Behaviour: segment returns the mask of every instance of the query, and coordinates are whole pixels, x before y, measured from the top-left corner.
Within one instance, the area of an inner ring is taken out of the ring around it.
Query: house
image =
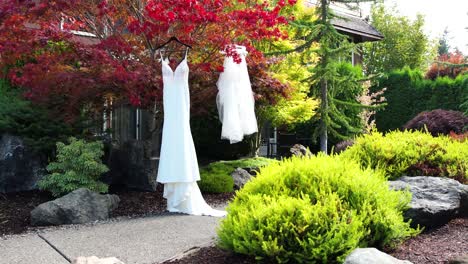
[[[349,36],[352,42],[357,44],[365,42],[378,41],[383,39],[383,35],[373,27],[364,19],[358,16],[350,14],[336,12],[339,17],[333,18],[331,22],[337,31],[342,34]],[[354,65],[358,65],[362,64],[362,55],[358,52],[353,51],[351,58],[351,63]]]

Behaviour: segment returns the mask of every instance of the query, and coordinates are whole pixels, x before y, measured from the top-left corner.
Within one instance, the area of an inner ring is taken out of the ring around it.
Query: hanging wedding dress
[[[226,56],[224,62],[224,70],[220,75],[217,85],[218,88],[217,103],[220,121],[222,122],[222,129],[221,138],[229,140],[231,144],[242,141],[244,136],[252,134],[258,131],[257,123],[255,115],[254,100],[253,94],[246,64],[245,57],[248,53],[245,47],[236,45],[236,51],[240,56],[241,60],[240,64],[234,62],[233,58]]]
[[[164,184],[164,192],[163,196],[167,199],[167,210],[171,212],[177,212],[195,215],[226,216],[226,212],[213,209],[206,203],[202,196],[196,181],[200,180],[198,163],[190,127],[190,104],[188,78],[189,74],[189,69],[187,61],[187,51],[185,57],[173,71],[169,64],[169,60],[163,58],[161,53],[163,84],[163,96],[164,118],[162,141],[157,181]]]

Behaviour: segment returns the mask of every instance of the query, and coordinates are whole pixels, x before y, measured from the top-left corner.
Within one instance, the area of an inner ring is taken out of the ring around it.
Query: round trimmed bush
[[[391,246],[410,236],[415,235],[418,231],[410,228],[409,223],[404,221],[402,214],[411,198],[409,193],[389,190],[383,173],[369,169],[363,170],[356,162],[336,156],[319,156],[308,158],[292,158],[263,168],[257,177],[243,187],[229,205],[227,218],[222,221],[218,233],[220,247],[251,256],[280,263],[337,263],[343,261],[348,253],[357,247],[378,246],[376,247]]]
[[[463,134],[468,127],[468,117],[464,115],[464,113],[456,111],[437,109],[438,110],[428,111],[422,112],[412,119],[405,124],[404,129],[415,130],[426,130],[434,136],[443,135],[449,135],[451,131],[457,134]]]
[[[200,168],[200,175],[201,179],[198,183],[200,190],[204,193],[228,193],[234,191],[234,181],[231,175],[231,173],[235,171],[236,168],[245,168],[258,169],[267,165],[273,162],[277,162],[276,160],[260,157],[255,158],[251,158],[228,161],[219,161],[211,163],[204,167]]]
[[[374,169],[382,169],[389,179],[395,179],[405,175],[410,176],[414,175],[437,176],[449,177],[464,183],[468,181],[468,142],[455,140],[449,137],[441,135],[436,138],[427,132],[415,131],[394,131],[384,134],[374,131],[374,132],[357,137],[353,146],[350,147],[341,154],[344,158],[354,159],[360,163],[363,167],[370,167]]]

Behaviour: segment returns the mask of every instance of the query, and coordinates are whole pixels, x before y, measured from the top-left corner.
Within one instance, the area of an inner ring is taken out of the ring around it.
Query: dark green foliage
[[[375,131],[370,134],[364,135],[356,138],[354,144],[340,155],[346,158],[354,159],[360,163],[363,167],[383,170],[386,176],[391,179],[395,179],[404,175],[415,176],[421,175],[430,176],[443,176],[453,178],[463,183],[468,181],[468,141],[458,141],[446,136],[434,137],[427,132],[413,131],[393,131],[384,135]]]
[[[463,99],[463,101],[461,105],[460,106],[460,111],[464,112],[464,114],[468,116],[468,93],[466,93]]]
[[[377,112],[376,117],[376,124],[379,131],[387,131],[401,128],[406,123],[418,114],[424,111],[428,111],[436,109],[440,109],[460,111],[460,107],[468,91],[468,75],[459,76],[455,79],[451,79],[447,77],[438,78],[433,81],[424,79],[421,71],[404,68],[404,69],[391,72],[379,80],[377,84],[371,89],[378,90],[386,87],[387,89],[384,94],[387,104],[384,110]]]
[[[448,110],[437,109],[432,111],[423,112],[419,114],[414,118],[404,125],[404,129],[411,130],[426,130],[434,136],[438,136],[440,134],[444,135],[448,135],[452,132],[456,134],[463,134],[468,128],[468,117],[461,112]]]
[[[382,173],[369,169],[363,170],[355,161],[335,156],[320,156],[308,158],[292,158],[263,168],[258,176],[248,183],[236,195],[234,201],[229,204],[227,218],[222,221],[218,234],[220,246],[242,254],[252,255],[269,263],[341,263],[349,252],[358,247],[377,246],[375,247],[392,246],[413,235],[417,234],[417,230],[411,229],[409,223],[404,221],[402,213],[411,199],[410,193],[390,190]]]
[[[228,140],[221,140],[221,122],[219,121],[217,112],[212,111],[203,116],[195,116],[191,118],[191,129],[193,136],[195,146],[197,151],[197,155],[200,157],[212,159],[224,159],[228,160],[233,159],[237,159],[241,157],[246,156],[250,153],[249,139],[235,144],[230,144]]]
[[[40,189],[50,191],[54,197],[61,196],[80,188],[87,188],[92,191],[104,193],[108,192],[108,186],[98,180],[102,174],[108,171],[107,166],[103,165],[101,159],[104,154],[102,142],[87,142],[71,137],[68,146],[61,142],[57,143],[57,162],[51,162],[46,169],[51,173],[38,183]]]
[[[335,72],[335,76],[329,78],[329,96],[330,100],[328,113],[329,117],[329,125],[328,130],[330,143],[350,138],[362,132],[364,128],[363,119],[358,115],[366,108],[358,101],[358,97],[363,94],[364,88],[360,80],[364,79],[361,66],[354,66],[350,63],[342,62],[336,63],[329,63]],[[319,125],[317,121],[312,121],[316,124],[312,125],[318,129]],[[314,87],[313,91],[320,91],[320,87]],[[317,130],[315,135],[319,134]],[[320,96],[317,92],[315,95]]]
[[[251,158],[249,159],[244,159],[229,161],[222,161],[214,162],[200,169],[200,173],[201,181],[197,182],[202,192],[207,193],[220,193],[233,192],[233,184],[234,186],[233,178],[229,175],[237,168],[252,168],[257,169],[265,166],[273,162],[278,162],[275,160],[264,158]]]
[[[449,54],[450,46],[448,43],[448,36],[449,32],[447,26],[444,30],[442,37],[439,40],[438,53],[439,57],[440,55]]]
[[[57,120],[52,120],[48,115],[46,110],[38,106],[34,106],[29,102],[21,98],[19,92],[11,88],[5,80],[0,79],[0,134],[7,133],[22,137],[27,145],[36,151],[43,154],[50,155],[54,151],[56,142],[65,139],[72,134],[72,129],[64,123]]]
[[[331,83],[332,86],[336,88],[329,91],[333,102],[329,107],[330,123],[328,139],[328,151],[335,145],[344,140],[350,139],[359,134],[364,130],[365,124],[360,114],[367,108],[360,103],[358,99],[364,93],[364,88],[361,82],[356,80],[361,80],[364,78],[361,67],[357,66],[353,66],[349,63],[343,62],[333,64],[336,68],[337,74]],[[293,131],[296,133],[299,138],[313,138],[312,142],[302,143],[308,145],[314,153],[320,149],[315,142],[317,137],[319,126],[318,116],[304,123],[296,125]],[[371,107],[373,109],[380,109],[381,107]]]

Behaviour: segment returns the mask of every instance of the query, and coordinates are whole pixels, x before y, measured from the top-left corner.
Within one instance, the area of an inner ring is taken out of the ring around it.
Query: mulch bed
[[[244,255],[236,254],[226,251],[220,249],[215,246],[202,248],[193,254],[178,260],[167,261],[160,264],[198,264],[202,263],[217,264],[252,264],[257,263],[253,257],[249,257]],[[153,264],[159,264],[158,262]]]
[[[430,230],[421,234],[418,236],[408,240],[392,252],[389,252],[389,254],[399,259],[408,260],[415,264],[437,264],[448,263],[448,260],[468,254],[468,218],[461,218],[453,220],[447,224],[437,229]],[[163,264],[196,264],[200,263],[221,264],[239,263],[248,264],[258,263],[253,258],[225,251],[215,247],[207,247],[201,249],[193,254],[178,260],[164,262]]]
[[[29,191],[10,194],[0,194],[0,236],[17,234],[35,230],[35,227],[30,227],[30,211],[40,204],[54,199],[49,193],[38,191]],[[165,212],[166,206],[166,202],[162,195],[162,185],[159,185],[155,192],[148,192],[130,191],[119,188],[110,188],[110,193],[118,195],[120,199],[119,207],[111,213],[111,218],[122,217],[138,217],[159,214]],[[234,194],[229,193],[225,194],[205,194],[203,195],[208,204],[214,206],[224,204],[232,198]]]
[[[399,259],[406,259],[416,264],[430,264],[447,263],[448,260],[464,255],[468,254],[468,218],[459,218],[451,221],[447,224],[439,228],[427,231],[405,242],[396,250],[390,254]]]
[[[9,194],[0,194],[0,236],[4,235],[21,233],[27,231],[30,221],[30,211],[40,204],[53,199],[51,195],[45,192],[33,191],[28,192],[24,192]]]
[[[390,254],[399,259],[406,259],[416,264],[437,264],[446,263],[450,259],[468,253],[468,218],[458,218],[439,228],[427,231],[407,241]],[[23,233],[35,229],[29,225],[30,219],[30,211],[38,205],[53,199],[48,193],[37,191],[9,194],[0,194],[0,236]],[[112,217],[138,217],[163,213],[167,205],[162,195],[162,186],[158,186],[157,192],[140,192],[111,188],[110,192],[119,196],[121,200],[118,208],[112,213]],[[256,263],[253,258],[224,251],[214,247],[201,248],[195,253],[184,258],[166,263],[176,264],[205,263],[217,264],[226,263],[241,263],[245,264]],[[204,194],[206,201],[213,206],[224,204],[233,198],[233,194]]]

